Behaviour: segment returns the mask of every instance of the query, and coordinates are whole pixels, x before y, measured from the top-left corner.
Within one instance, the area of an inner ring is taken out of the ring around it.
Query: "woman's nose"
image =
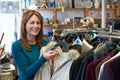
[[[36,21],[34,25],[36,27],[38,27],[39,25]]]

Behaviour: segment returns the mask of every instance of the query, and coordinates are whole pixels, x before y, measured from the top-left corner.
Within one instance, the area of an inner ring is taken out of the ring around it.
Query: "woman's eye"
[[[33,21],[29,24],[34,24],[36,22]]]
[[[32,21],[31,24],[36,24],[34,23],[39,24],[41,23],[39,22]]]
[[[42,24],[40,22],[36,22],[38,24]]]

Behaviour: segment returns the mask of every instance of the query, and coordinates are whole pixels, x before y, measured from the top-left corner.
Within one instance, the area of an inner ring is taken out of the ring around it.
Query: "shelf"
[[[98,8],[64,8],[64,10],[100,10],[98,11],[103,10],[101,8],[97,9]],[[38,8],[38,10],[52,10],[56,9],[57,10],[61,10],[63,8]],[[119,11],[119,8],[108,8],[105,10],[117,10],[118,9]],[[29,10],[25,8],[24,8],[21,10]]]
[[[93,8],[64,8],[64,12],[62,12],[62,8],[49,8],[43,9],[39,8],[38,11],[43,11],[41,12],[46,18],[46,16],[50,16],[50,20],[52,17],[53,23],[53,24],[44,24],[44,26],[48,26],[53,27],[53,26],[55,22],[56,24],[59,20],[61,22],[66,18],[70,18],[71,19],[75,17],[88,17],[88,16],[92,17],[96,20],[102,21],[101,20],[101,14],[102,16],[101,12],[102,10],[100,7],[99,9]],[[115,20],[118,15],[119,17],[120,13],[120,8],[110,8],[105,10],[107,10],[106,13],[107,11],[106,16],[106,20]],[[59,27],[64,27],[65,26],[66,27],[73,26],[73,24],[58,24]],[[27,10],[29,9],[22,9],[22,11]],[[77,26],[81,26],[79,25],[74,25]]]
[[[85,8],[64,8],[64,10],[85,10]],[[62,10],[62,8],[56,8],[56,10]]]
[[[46,9],[51,10],[56,8],[42,8],[38,7],[38,9],[44,9],[42,10]]]
[[[57,25],[62,27],[63,26],[73,26],[73,24],[61,24]]]
[[[62,27],[69,27],[74,26],[72,25],[74,24],[60,24],[57,26]],[[77,27],[81,27],[81,25],[79,23],[78,25],[73,25],[76,26]]]
[[[102,10],[102,8],[87,8],[85,9],[92,10]],[[106,8],[106,10],[117,10],[119,8]]]
[[[53,26],[53,24],[43,24],[43,26]]]

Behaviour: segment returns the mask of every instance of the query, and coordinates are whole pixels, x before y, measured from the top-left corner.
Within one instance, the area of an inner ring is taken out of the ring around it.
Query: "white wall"
[[[2,47],[5,43],[6,46],[5,47],[5,52],[11,52],[11,45],[14,40],[15,42],[15,34],[14,36],[15,28],[15,16],[12,14],[0,14],[0,36],[1,38],[3,32],[4,34],[4,35],[1,45]]]
[[[2,12],[1,10],[0,15],[0,37],[1,39],[2,33],[5,33],[1,44],[0,46],[3,46],[5,44],[6,45],[5,48],[5,52],[7,52],[11,53],[11,46],[13,42],[19,38],[19,30],[20,18],[21,18],[20,14],[21,8],[20,10],[21,6],[21,2],[19,1],[23,1],[21,0],[0,0],[0,2],[11,2],[9,3],[7,3],[5,6],[5,3],[0,6],[0,10],[1,8],[7,10],[9,6],[12,6],[12,9],[16,9],[17,11],[18,12],[8,12],[10,11],[6,12]],[[10,4],[12,2],[18,2],[20,3],[18,5],[12,4]],[[15,7],[16,5],[16,8]]]

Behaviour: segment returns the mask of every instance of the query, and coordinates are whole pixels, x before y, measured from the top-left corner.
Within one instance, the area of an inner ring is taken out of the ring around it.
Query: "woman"
[[[53,51],[49,51],[43,54],[43,56],[39,57],[40,53],[40,50],[43,45],[44,47],[46,43],[45,42],[43,39],[43,21],[42,17],[39,12],[38,12],[34,10],[29,10],[25,12],[22,17],[21,26],[21,30],[20,28],[21,34],[20,39],[16,41],[12,44],[12,56],[14,60],[15,64],[18,69],[19,75],[18,80],[33,80],[34,78],[34,76],[39,69],[45,62],[45,61],[50,60],[54,58],[56,53]]]

